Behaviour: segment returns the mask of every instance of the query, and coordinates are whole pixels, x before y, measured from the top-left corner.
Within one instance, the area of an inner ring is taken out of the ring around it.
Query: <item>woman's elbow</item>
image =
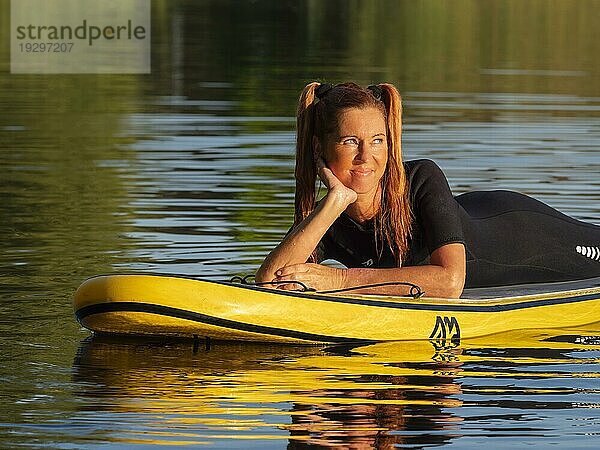
[[[453,298],[458,299],[462,295],[464,287],[465,281],[465,275],[464,271],[455,270],[451,270],[449,276],[447,283],[446,289],[448,298]]]
[[[451,268],[445,268],[442,275],[437,277],[434,282],[434,284],[430,289],[428,294],[426,289],[426,295],[434,297],[452,299],[458,299],[462,294],[465,282],[465,275],[463,271],[458,270]]]
[[[462,296],[463,288],[461,288],[453,287],[448,290],[448,293],[444,296],[445,298],[454,299],[458,299]]]

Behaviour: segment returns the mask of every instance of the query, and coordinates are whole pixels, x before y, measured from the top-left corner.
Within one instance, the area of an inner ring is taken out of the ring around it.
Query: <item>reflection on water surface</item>
[[[107,425],[99,439],[121,442],[167,443],[172,442],[204,443],[227,447],[227,439],[272,439],[279,442],[289,440],[289,446],[295,448],[309,443],[326,447],[340,445],[346,448],[361,445],[389,448],[393,445],[430,445],[448,443],[461,437],[475,443],[485,439],[519,435],[522,440],[540,439],[549,444],[556,441],[558,434],[550,431],[552,419],[535,416],[546,410],[564,411],[560,414],[575,418],[579,407],[589,408],[598,395],[596,365],[600,355],[595,346],[570,342],[540,342],[529,336],[509,335],[482,343],[475,341],[456,346],[437,347],[428,342],[385,343],[359,347],[332,347],[328,348],[217,343],[209,348],[197,347],[185,342],[159,343],[94,339],[82,341],[74,365],[73,381],[77,384],[77,395],[85,401],[82,408],[69,419],[72,427],[93,417],[102,417]],[[575,435],[592,430],[600,424],[600,417],[587,423],[567,426],[561,432]],[[516,341],[521,347],[509,347]]]

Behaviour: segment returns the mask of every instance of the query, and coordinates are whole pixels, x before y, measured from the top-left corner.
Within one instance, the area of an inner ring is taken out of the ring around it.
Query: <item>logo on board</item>
[[[455,317],[437,316],[434,327],[428,339],[444,342],[449,342],[456,345],[460,344],[460,339],[461,335],[459,323]]]

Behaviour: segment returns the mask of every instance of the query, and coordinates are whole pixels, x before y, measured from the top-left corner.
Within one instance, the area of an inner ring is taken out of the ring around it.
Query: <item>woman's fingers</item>
[[[346,203],[350,204],[356,201],[357,197],[356,192],[346,186],[340,181],[329,167],[327,167],[322,157],[318,157],[316,160],[317,169],[319,177],[323,182],[331,194],[331,192],[335,191],[337,195],[341,197]]]
[[[342,270],[313,263],[303,263],[282,267],[276,271],[274,280],[277,289],[288,290],[301,290],[304,286],[319,290],[343,287],[344,282]]]
[[[282,279],[289,279],[298,273],[306,273],[309,269],[308,264],[294,264],[296,265],[291,265],[278,269],[275,273],[276,277]]]
[[[330,169],[326,167],[324,160],[319,156],[316,161],[316,165],[317,171],[319,177],[323,182],[327,188],[330,188],[332,179],[334,176]]]
[[[321,170],[320,176],[323,181],[328,189],[330,189],[337,185],[342,183],[339,180],[333,173],[329,168],[325,167]]]
[[[329,189],[341,183],[338,178],[337,178],[329,167],[325,163],[322,157],[319,156],[316,161],[317,171],[320,178],[326,186]]]
[[[288,283],[284,284],[281,284],[277,286],[277,289],[286,290],[298,290],[302,289],[302,286],[298,284],[294,283]]]
[[[310,268],[309,264],[297,264],[295,265],[286,266],[276,271],[275,274],[276,278],[273,280],[279,282],[277,285],[278,289],[289,290],[297,290],[302,289],[303,286],[293,282],[296,281],[301,282],[306,285],[310,282],[309,272]]]

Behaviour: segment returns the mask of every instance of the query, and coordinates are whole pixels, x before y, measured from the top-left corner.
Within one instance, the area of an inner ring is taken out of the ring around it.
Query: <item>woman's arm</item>
[[[256,274],[256,282],[270,282],[277,278],[276,272],[288,266],[306,262],[328,229],[345,209],[357,199],[357,193],[342,184],[325,164],[321,157],[316,157],[318,175],[328,189],[328,193],[311,213],[287,235],[284,239],[267,257]],[[332,271],[339,277],[341,272]]]
[[[346,287],[390,281],[404,281],[418,285],[428,297],[459,298],[463,291],[466,274],[466,265],[465,246],[460,243],[446,244],[431,253],[429,265],[404,267],[388,269],[369,269],[357,268],[347,269],[345,283]],[[364,293],[385,293],[396,294],[400,291],[406,293],[406,288],[390,286],[369,291],[365,290],[358,291]]]
[[[327,290],[394,281],[410,282],[419,286],[427,297],[459,298],[464,287],[466,272],[466,260],[464,244],[458,243],[451,243],[443,246],[432,252],[429,265],[385,269],[381,268],[371,269],[356,268],[344,269],[334,269],[316,264],[296,264],[283,268],[275,279],[280,281],[287,280],[300,281],[318,290]],[[407,295],[408,289],[404,286],[386,286],[378,288],[356,290],[351,292],[367,294],[396,295]]]
[[[343,195],[338,195],[334,192],[330,191],[317,206],[314,211],[292,230],[274,250],[268,255],[256,274],[256,282],[262,282],[273,281],[276,277],[275,272],[287,266],[305,263],[325,233],[348,205],[347,200]]]

